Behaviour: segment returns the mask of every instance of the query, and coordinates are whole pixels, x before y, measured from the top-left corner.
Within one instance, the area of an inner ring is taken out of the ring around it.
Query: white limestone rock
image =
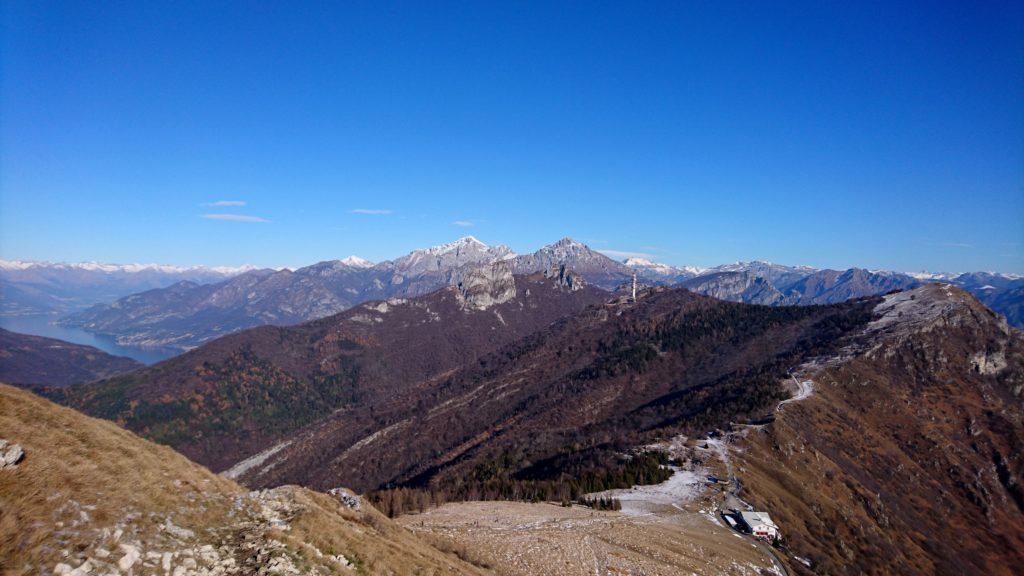
[[[452,277],[452,282],[457,288],[457,295],[464,309],[485,310],[493,306],[508,302],[516,297],[516,287],[511,267],[505,260],[497,263],[473,267],[460,271]]]
[[[11,444],[5,440],[0,440],[0,469],[16,467],[23,458],[25,453],[22,447],[17,444]]]
[[[128,570],[140,559],[141,555],[138,548],[129,544],[121,543],[119,545],[125,555],[118,561],[118,567],[122,570]]]

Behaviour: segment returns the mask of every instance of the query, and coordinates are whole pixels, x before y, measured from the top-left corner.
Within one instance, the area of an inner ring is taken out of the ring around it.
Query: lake
[[[149,365],[182,353],[180,349],[168,348],[144,348],[119,345],[112,337],[94,334],[76,327],[68,327],[55,324],[57,317],[50,315],[40,315],[36,316],[0,317],[0,327],[15,332],[58,339],[73,343],[92,346],[110,354],[120,356],[127,356],[145,364]]]

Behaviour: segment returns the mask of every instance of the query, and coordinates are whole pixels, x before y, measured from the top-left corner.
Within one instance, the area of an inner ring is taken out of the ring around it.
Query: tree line
[[[501,459],[479,464],[466,475],[443,484],[424,487],[403,486],[378,490],[368,493],[367,500],[388,517],[420,512],[452,501],[509,501],[575,503],[601,510],[618,510],[622,505],[614,498],[589,498],[587,494],[616,489],[626,489],[636,485],[655,484],[663,482],[672,476],[668,455],[660,451],[646,451],[628,455],[607,452],[588,455],[582,462],[564,458],[557,458],[516,473]]]

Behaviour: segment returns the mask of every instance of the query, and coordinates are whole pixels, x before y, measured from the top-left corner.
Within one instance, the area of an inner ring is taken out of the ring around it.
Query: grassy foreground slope
[[[372,509],[347,493],[344,498],[288,486],[252,493],[190,461],[169,448],[146,441],[112,423],[95,419],[56,405],[26,391],[0,384],[0,437],[23,447],[26,455],[15,467],[0,469],[0,574],[285,574],[478,574],[482,571],[419,540]]]

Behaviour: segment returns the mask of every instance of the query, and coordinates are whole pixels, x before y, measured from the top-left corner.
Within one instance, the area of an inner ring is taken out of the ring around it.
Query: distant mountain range
[[[287,325],[328,316],[372,300],[421,296],[451,284],[474,267],[507,261],[514,274],[526,274],[565,266],[591,284],[604,288],[612,288],[632,277],[632,269],[570,239],[565,239],[529,255],[517,256],[506,246],[489,246],[472,237],[465,237],[451,243],[415,251],[394,260],[371,264],[364,260],[347,259],[322,262],[293,271],[253,270],[218,283],[202,285],[191,282],[180,282],[172,286],[131,295],[108,305],[98,305],[64,319],[67,324],[116,337],[121,345],[193,347],[209,340],[241,329],[268,324]]]
[[[801,305],[834,303],[861,296],[879,294],[895,290],[907,289],[922,284],[917,280],[905,274],[870,271],[854,268],[843,271],[797,268],[756,262],[713,269],[693,278],[682,281],[679,285],[694,291],[722,299],[768,305]]]
[[[678,286],[721,299],[769,305],[834,303],[855,297],[911,288],[932,281],[944,281],[966,289],[1018,327],[1024,326],[1024,278],[994,273],[917,274],[859,269],[827,270],[754,261],[731,264],[710,268],[676,267],[633,257],[620,262],[567,237],[530,254],[518,255],[505,245],[489,246],[470,236],[451,243],[415,251],[393,260],[373,263],[356,256],[313,264],[296,270],[197,268],[183,269],[157,266],[65,265],[6,263],[0,267],[0,310],[10,313],[43,310],[70,312],[62,323],[113,337],[122,345],[191,348],[217,337],[246,328],[263,325],[287,325],[324,317],[372,300],[423,295],[450,284],[468,268],[507,260],[515,274],[526,274],[565,265],[592,286],[611,290],[630,282],[635,273],[640,284]],[[85,302],[102,302],[82,310]]]
[[[793,267],[761,262],[733,264],[705,270],[698,275],[680,281],[677,285],[700,293],[727,300],[768,305],[803,305],[837,303],[852,298],[909,289],[932,282],[944,282],[961,288],[973,294],[984,304],[1007,317],[1010,324],[1019,328],[1024,327],[1024,278],[1016,275],[981,272],[957,274],[914,274],[853,268],[841,271],[806,267]]]
[[[109,303],[119,298],[145,290],[167,287],[181,281],[200,283],[218,282],[255,268],[252,267],[181,267],[153,264],[132,264],[122,265],[91,262],[81,263],[58,263],[0,260],[0,316],[12,316],[50,314],[66,314],[99,303]]]

